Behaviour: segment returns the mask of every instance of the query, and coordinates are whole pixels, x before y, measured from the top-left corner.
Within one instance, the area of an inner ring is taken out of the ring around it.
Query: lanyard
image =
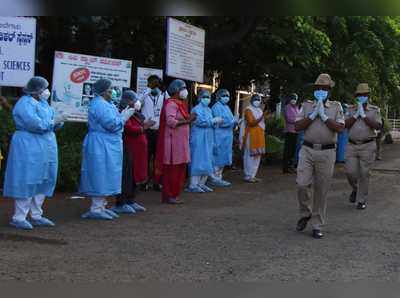
[[[162,93],[157,96],[158,97],[153,97],[151,94],[150,97],[152,99],[153,103],[153,113],[154,117],[158,117],[160,116],[161,108],[158,107],[158,103],[160,98],[163,94]]]
[[[160,96],[161,95],[159,95],[155,97],[154,98],[151,94],[150,97],[152,100],[153,104],[153,108],[158,108],[158,103]]]

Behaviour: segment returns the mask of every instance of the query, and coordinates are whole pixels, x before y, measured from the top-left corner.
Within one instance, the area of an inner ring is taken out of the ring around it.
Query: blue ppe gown
[[[191,161],[189,171],[190,176],[207,176],[212,174],[214,170],[213,167],[213,159],[214,137],[214,128],[212,120],[213,118],[212,113],[210,108],[199,103],[192,110],[197,116],[196,120],[192,124],[190,136],[190,141]]]
[[[122,159],[123,155],[122,146],[122,135],[124,124],[123,118],[114,105],[100,96],[98,96],[90,102],[88,110],[88,131],[83,143],[83,158],[81,168],[81,175],[79,192],[85,196],[96,197],[101,197],[121,194],[122,165]]]
[[[32,96],[25,95],[18,100],[13,110],[13,118],[16,126],[16,130],[12,138],[10,149],[7,162],[4,185],[4,196],[19,199],[26,199],[34,196],[40,194],[50,197],[53,195],[57,179],[58,159],[57,144],[54,130],[62,125],[54,125],[54,111],[45,100],[36,101]]]
[[[232,157],[233,135],[233,129],[235,125],[235,120],[233,115],[228,105],[224,104],[220,100],[213,105],[212,110],[213,117],[219,117],[223,118],[223,123],[218,125],[214,130],[215,141],[213,159],[213,163],[214,167],[223,168],[224,166],[228,166],[232,164]]]

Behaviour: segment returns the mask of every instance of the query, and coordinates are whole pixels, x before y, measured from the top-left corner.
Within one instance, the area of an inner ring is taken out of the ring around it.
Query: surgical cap
[[[229,91],[226,89],[220,89],[216,92],[215,96],[217,100],[221,99],[221,97],[226,96],[230,96]]]
[[[175,80],[171,82],[167,90],[168,94],[171,96],[177,93],[181,90],[186,88],[186,85],[184,81],[179,79],[175,79]]]
[[[121,98],[119,105],[120,108],[123,109],[127,107],[130,101],[137,102],[135,101],[139,100],[139,99],[136,93],[133,91],[129,89],[125,91],[124,91]]]
[[[201,89],[198,94],[198,98],[199,100],[203,97],[208,96],[206,97],[211,97],[211,95],[209,91],[204,89]]]
[[[48,88],[49,84],[47,80],[45,78],[38,76],[34,76],[29,80],[27,84],[23,89],[24,93],[29,94],[39,94],[47,88]]]
[[[104,93],[106,91],[111,88],[112,83],[109,79],[105,79],[104,78],[97,80],[93,85],[93,93],[96,95],[100,95]]]
[[[256,101],[257,100],[261,101],[261,97],[257,94],[256,94],[252,95],[252,96],[250,100],[250,102]]]

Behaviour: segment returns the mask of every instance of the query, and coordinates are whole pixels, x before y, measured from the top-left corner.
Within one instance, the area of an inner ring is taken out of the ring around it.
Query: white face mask
[[[255,101],[253,101],[252,105],[255,107],[259,107],[261,105],[261,101],[257,100]]]
[[[141,103],[138,99],[134,104],[134,108],[136,111],[140,111],[141,107]]]
[[[40,99],[44,100],[48,100],[48,98],[49,98],[51,94],[49,90],[50,89],[45,89],[39,96]]]
[[[186,100],[185,99],[187,98],[188,94],[188,93],[187,89],[184,89],[180,91],[179,94],[180,99]]]
[[[296,105],[297,101],[296,100],[292,100],[291,99],[290,104],[295,105]]]

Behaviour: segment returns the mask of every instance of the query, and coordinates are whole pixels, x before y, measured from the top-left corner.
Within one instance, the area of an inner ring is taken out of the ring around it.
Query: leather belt
[[[370,139],[362,141],[358,141],[350,140],[349,138],[349,143],[353,144],[354,145],[361,145],[369,143],[375,141],[375,139],[373,138]]]
[[[303,144],[305,146],[311,148],[315,150],[325,150],[334,149],[336,148],[336,144],[329,144],[325,145],[319,144],[314,144],[307,141],[304,141]]]

